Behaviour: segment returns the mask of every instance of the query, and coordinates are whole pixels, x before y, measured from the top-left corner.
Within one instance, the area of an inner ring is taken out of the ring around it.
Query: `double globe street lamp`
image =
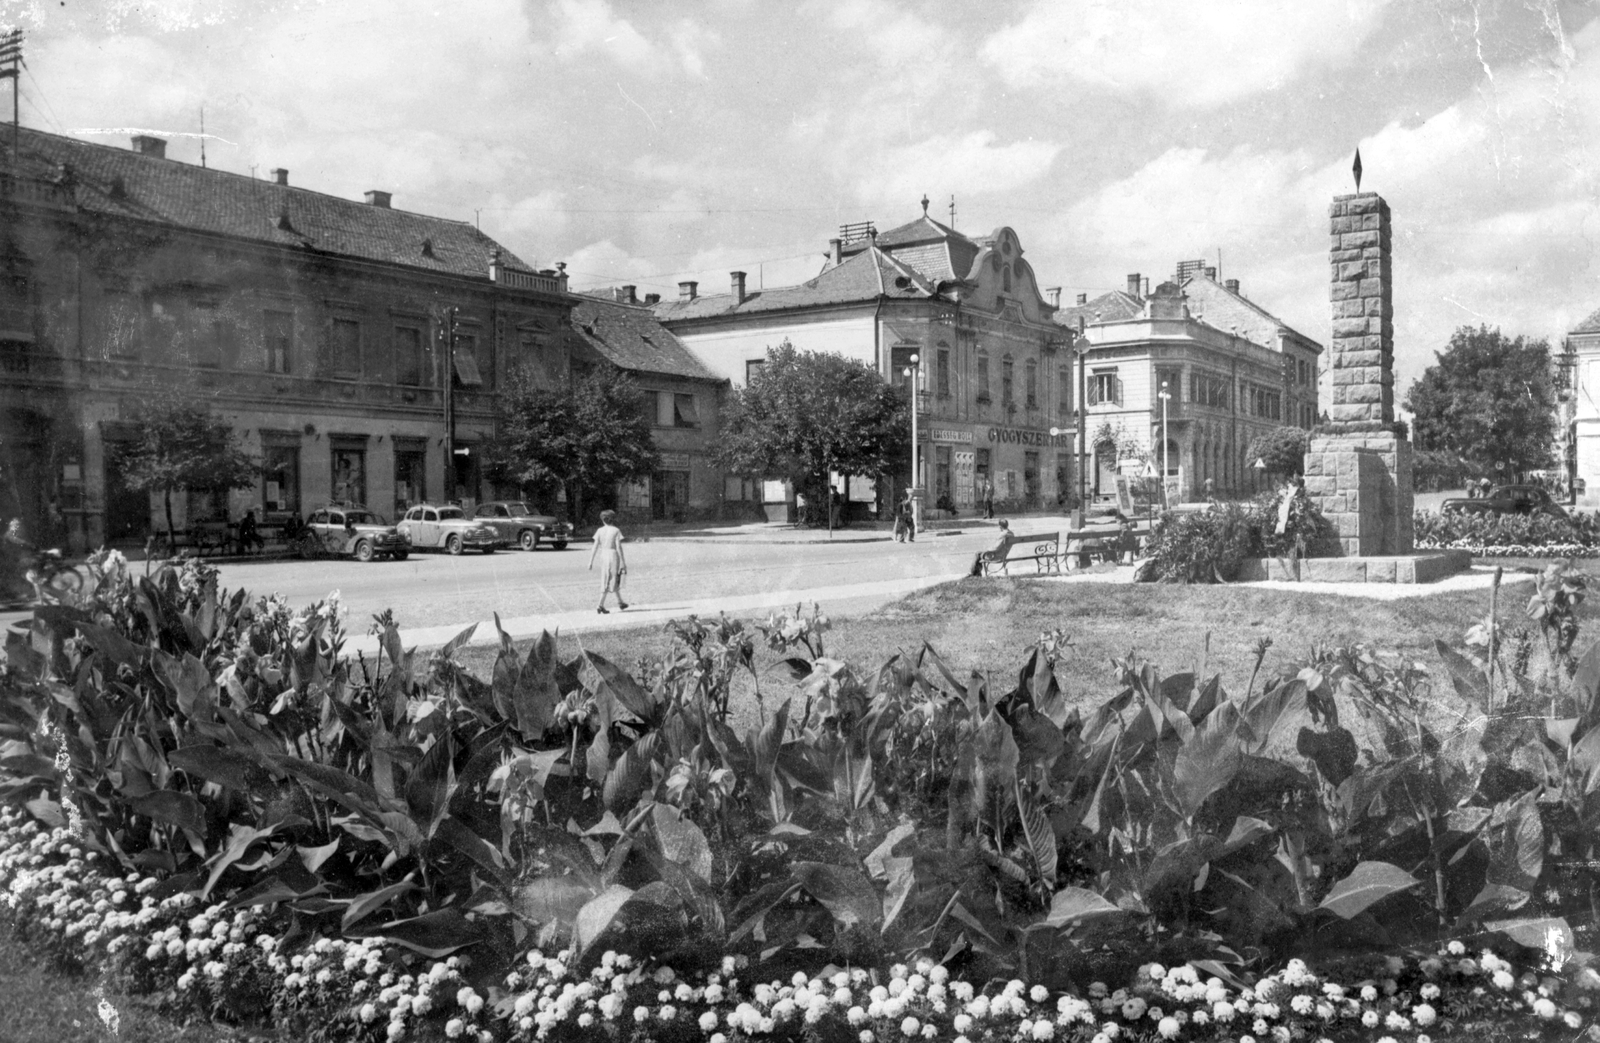
[[[910,381],[911,423],[911,479],[910,486],[912,519],[915,529],[922,528],[921,499],[919,492],[920,471],[919,466],[919,437],[918,428],[919,394],[918,381],[919,355],[914,353],[909,356],[909,364],[903,369],[903,373]]]

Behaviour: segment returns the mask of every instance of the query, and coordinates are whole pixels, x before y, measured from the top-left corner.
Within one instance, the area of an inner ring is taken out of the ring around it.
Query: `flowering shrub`
[[[1506,556],[1563,558],[1600,556],[1600,514],[1573,512],[1570,521],[1543,515],[1443,513],[1416,511],[1414,521],[1415,544],[1420,549],[1467,549],[1480,556]]]
[[[495,1041],[627,1039],[721,1042],[746,1039],[863,1041],[944,1040],[989,1043],[1017,1040],[1287,1040],[1346,1034],[1356,1026],[1428,1042],[1427,1030],[1474,1019],[1515,1017],[1600,1039],[1586,1019],[1600,976],[1589,970],[1563,978],[1534,963],[1520,969],[1488,948],[1471,953],[1460,940],[1432,950],[1365,960],[1343,985],[1296,959],[1249,983],[1194,964],[1142,964],[1129,979],[1062,993],[1017,979],[975,986],[927,957],[881,969],[832,966],[779,978],[759,978],[747,958],[728,955],[709,970],[683,978],[669,965],[608,951],[585,967],[570,949],[550,956],[538,949],[489,980],[464,956],[435,961],[369,941],[320,938],[288,943],[279,917],[256,908],[204,903],[184,892],[162,896],[153,878],[105,873],[105,862],[65,829],[47,830],[12,809],[0,809],[0,895],[19,934],[31,945],[89,963],[162,998],[169,1010],[216,1018],[271,1017],[314,1040],[397,1041],[408,1039]]]
[[[1196,583],[1229,582],[1235,580],[1245,559],[1273,556],[1317,556],[1326,552],[1328,541],[1334,537],[1333,528],[1303,493],[1281,488],[1260,494],[1255,500],[1244,503],[1213,504],[1208,510],[1190,513],[1170,512],[1162,516],[1155,529],[1147,557],[1137,577],[1141,581]],[[1287,514],[1281,513],[1285,497],[1289,502]],[[1277,532],[1280,518],[1284,520],[1284,532]]]

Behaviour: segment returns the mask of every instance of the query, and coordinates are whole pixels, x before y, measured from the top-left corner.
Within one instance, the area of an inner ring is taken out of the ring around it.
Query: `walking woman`
[[[600,558],[602,570],[602,592],[597,613],[608,614],[606,599],[608,594],[615,593],[619,610],[626,610],[628,606],[621,596],[621,586],[627,571],[622,545],[623,534],[613,523],[617,512],[608,509],[601,512],[600,516],[602,524],[595,534],[589,569],[594,570],[596,558]]]

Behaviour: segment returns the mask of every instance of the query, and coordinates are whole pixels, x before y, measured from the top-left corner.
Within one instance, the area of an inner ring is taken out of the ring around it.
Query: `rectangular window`
[[[991,395],[989,365],[989,358],[980,354],[977,358],[977,377],[978,381],[977,402],[984,403],[991,401]]]
[[[458,335],[457,352],[475,358],[481,382],[480,389],[484,391],[493,391],[495,384],[495,373],[492,338],[479,336],[470,333]]]
[[[300,514],[300,449],[299,445],[265,444],[263,452],[263,508],[267,515]]]
[[[334,319],[331,326],[326,374],[334,377],[352,379],[359,377],[361,370],[361,325],[359,321],[347,319]]]
[[[263,312],[263,323],[266,371],[271,373],[288,374],[292,372],[293,360],[293,313],[269,310]]]
[[[1098,370],[1092,373],[1088,391],[1090,405],[1121,404],[1121,388],[1116,369],[1111,370]]]
[[[766,359],[754,359],[745,361],[745,382],[746,386],[750,385],[765,364]]]
[[[330,499],[335,502],[356,505],[366,505],[366,484],[365,449],[334,444],[331,450],[331,468],[332,474]]]
[[[400,517],[410,506],[426,501],[426,453],[423,444],[413,443],[400,443],[398,438],[395,453],[394,503],[396,519]]]
[[[194,343],[193,359],[195,366],[214,369],[221,367],[224,355],[223,344],[226,334],[224,320],[219,318],[214,307],[202,306],[194,309],[192,314],[194,323],[193,329]]]
[[[1029,360],[1025,365],[1025,404],[1028,409],[1036,409],[1038,405],[1038,389],[1037,366],[1033,360]]]
[[[106,294],[105,335],[105,354],[107,358],[136,358],[139,354],[140,332],[140,307],[131,294],[120,292]]]
[[[1228,408],[1230,398],[1229,385],[1226,379],[1198,372],[1193,372],[1190,381],[1190,400],[1196,404],[1221,409]]]
[[[1002,404],[1011,405],[1014,400],[1014,362],[1005,358],[1002,362]]]
[[[694,428],[699,426],[699,422],[694,394],[678,394],[666,391],[650,392],[654,397],[654,408],[653,423],[659,427]]]
[[[423,383],[423,356],[421,331],[414,327],[396,327],[394,331],[395,375],[396,383],[401,385],[418,386]]]
[[[1070,416],[1072,409],[1072,369],[1064,367],[1058,370],[1058,413],[1060,418],[1064,419]]]
[[[948,349],[940,349],[937,353],[936,392],[939,398],[951,398],[950,365],[950,353]]]

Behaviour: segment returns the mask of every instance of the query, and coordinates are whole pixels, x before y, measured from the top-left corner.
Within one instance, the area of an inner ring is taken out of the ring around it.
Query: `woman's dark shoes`
[[[597,614],[609,614],[609,610],[602,606],[597,608]]]
[[[619,600],[619,610],[625,610],[629,607],[628,604]]]

